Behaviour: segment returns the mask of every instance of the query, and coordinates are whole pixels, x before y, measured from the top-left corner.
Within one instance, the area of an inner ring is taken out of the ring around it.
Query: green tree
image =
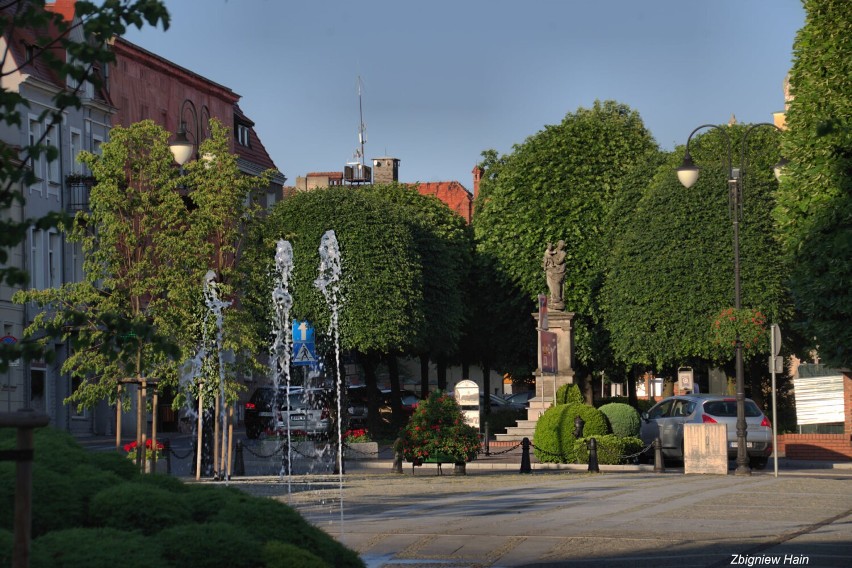
[[[852,12],[844,0],[805,0],[806,20],[794,43],[794,61],[790,76],[792,100],[787,115],[788,130],[784,138],[783,153],[789,161],[781,185],[775,214],[784,248],[790,260],[790,284],[797,308],[803,314],[801,329],[819,351],[824,363],[839,367],[849,367],[852,363],[852,329],[849,324],[852,307],[849,284],[852,279],[852,185]]]
[[[405,351],[428,361],[445,359],[457,352],[465,315],[464,292],[468,277],[472,254],[472,236],[462,217],[456,214],[437,198],[420,194],[415,187],[399,184],[380,184],[365,186],[360,190],[375,194],[397,207],[410,226],[422,269],[423,303],[424,316],[421,330],[412,330]],[[392,408],[399,415],[399,374],[391,375],[392,398]],[[428,374],[420,378],[428,390]]]
[[[106,42],[112,37],[125,33],[128,26],[142,27],[145,22],[153,26],[160,24],[167,30],[170,18],[161,0],[110,0],[100,3],[77,0],[75,7],[77,19],[69,23],[60,16],[44,9],[44,0],[14,0],[5,3],[0,10],[0,25],[4,33],[2,61],[17,65],[4,65],[0,77],[5,77],[35,62],[48,66],[58,77],[73,77],[79,87],[59,92],[54,98],[52,107],[41,112],[39,119],[56,125],[62,120],[63,112],[72,107],[81,108],[79,89],[87,82],[100,88],[101,78],[95,69],[115,60]],[[23,206],[24,198],[19,187],[35,182],[35,174],[26,165],[29,160],[45,155],[48,161],[58,159],[56,149],[45,144],[48,128],[40,138],[20,149],[0,140],[0,266],[0,283],[16,286],[26,283],[27,274],[13,267],[7,267],[8,250],[24,240],[27,229],[34,224],[41,229],[57,224],[59,216],[18,221],[7,216],[6,211],[15,204]],[[0,90],[0,122],[13,127],[21,127],[23,114],[29,110],[28,101],[4,83]],[[6,369],[9,361],[18,358],[23,352],[28,358],[36,355],[38,344],[22,342],[16,345],[0,345],[0,371]],[[37,35],[32,50],[26,50],[24,60],[15,60],[10,53],[16,30],[29,30]],[[75,30],[80,30],[84,41],[75,41]],[[69,53],[68,59],[56,54]]]
[[[677,150],[658,168],[648,186],[620,225],[621,229],[613,241],[602,294],[606,325],[611,335],[611,343],[616,359],[628,365],[654,366],[659,371],[697,360],[727,362],[733,358],[734,348],[714,345],[710,332],[713,317],[734,305],[732,224],[729,209],[727,183],[727,145],[721,133],[715,130],[693,139],[689,150],[702,171],[698,182],[689,190],[681,185],[674,172],[684,155]],[[743,184],[743,216],[740,228],[742,303],[744,307],[760,309],[772,322],[782,322],[790,317],[783,269],[770,215],[777,185],[771,170],[778,158],[778,133],[766,128],[756,128],[749,135]],[[733,150],[740,150],[745,125],[728,128]],[[749,354],[765,353],[767,346],[762,346]]]
[[[567,253],[564,295],[566,310],[576,312],[576,351],[578,363],[587,370],[606,364],[606,352],[597,348],[602,342],[594,336],[602,331],[596,297],[604,260],[609,252],[605,246],[608,229],[605,223],[613,199],[618,193],[627,171],[657,151],[655,143],[637,113],[625,105],[610,101],[598,102],[590,109],[581,108],[567,115],[559,125],[549,125],[514,148],[512,153],[498,158],[494,152],[487,153],[482,166],[485,170],[476,207],[474,225],[478,250],[491,255],[497,261],[497,267],[530,298],[534,298],[545,289],[541,263],[545,244],[565,240]]]
[[[365,367],[368,393],[376,387],[375,368],[381,355],[401,351],[411,344],[411,333],[423,329],[423,283],[422,266],[411,224],[400,209],[378,194],[346,187],[333,187],[325,189],[298,193],[279,203],[254,233],[251,246],[245,250],[251,290],[247,299],[261,328],[260,335],[268,334],[270,329],[271,271],[276,241],[287,239],[293,244],[294,264],[291,292],[294,299],[292,314],[294,318],[311,321],[319,331],[329,328],[330,312],[323,296],[314,286],[319,261],[318,246],[326,230],[334,229],[341,251],[342,264],[340,326],[341,345],[343,349],[358,352]],[[369,415],[373,421],[378,417],[377,401],[370,399]]]
[[[68,235],[70,241],[83,243],[85,281],[65,284],[60,289],[18,291],[14,299],[19,302],[32,301],[48,309],[40,312],[26,331],[27,336],[61,338],[71,343],[70,354],[61,370],[83,380],[69,400],[83,406],[90,406],[105,398],[114,399],[121,380],[128,377],[167,379],[176,377],[174,345],[189,344],[190,322],[194,321],[191,303],[173,301],[186,291],[188,273],[193,267],[188,252],[192,250],[181,237],[186,228],[186,209],[178,191],[179,179],[168,144],[168,133],[150,120],[125,127],[113,127],[110,141],[102,145],[102,156],[82,152],[81,159],[91,170],[97,181],[92,188],[90,199],[91,212],[78,212]],[[200,290],[200,279],[198,275],[196,288]]]

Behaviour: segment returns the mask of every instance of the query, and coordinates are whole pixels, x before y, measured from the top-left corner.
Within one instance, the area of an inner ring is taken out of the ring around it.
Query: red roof
[[[417,189],[420,194],[427,195],[431,195],[436,197],[465,219],[467,223],[470,223],[472,214],[473,202],[473,197],[462,184],[456,181],[447,181],[443,182],[425,182],[417,184]]]
[[[267,169],[277,169],[272,159],[269,155],[254,129],[254,122],[245,115],[237,103],[234,106],[234,115],[235,121],[239,122],[249,127],[249,148],[238,144],[235,145],[235,152],[242,158],[255,164]]]
[[[70,22],[73,20],[75,13],[75,8],[76,0],[55,0],[54,2],[45,4],[45,9],[54,13],[61,14],[65,20]]]

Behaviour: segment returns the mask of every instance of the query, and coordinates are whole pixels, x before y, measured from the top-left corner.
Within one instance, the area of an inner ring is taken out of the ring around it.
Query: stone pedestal
[[[538,367],[535,373],[536,377],[536,398],[548,401],[552,401],[555,393],[562,385],[574,383],[574,333],[572,323],[575,313],[555,310],[549,310],[548,315],[548,331],[557,334],[557,373],[554,375],[550,373],[542,374],[541,353],[541,347],[539,343],[538,356]],[[536,322],[538,328],[538,312],[532,315]]]

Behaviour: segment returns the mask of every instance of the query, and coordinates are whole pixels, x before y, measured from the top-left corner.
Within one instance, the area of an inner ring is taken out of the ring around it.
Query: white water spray
[[[341,539],[343,535],[343,448],[341,410],[342,381],[340,359],[339,321],[341,262],[340,250],[334,230],[329,230],[324,233],[319,247],[320,261],[317,278],[314,282],[315,287],[322,292],[331,311],[328,334],[333,338],[335,349],[336,386],[337,412],[337,465],[339,481],[340,499],[340,523]]]
[[[286,456],[282,456],[282,468],[279,475],[287,474],[288,484],[288,496],[291,492],[291,473],[292,469],[289,397],[291,384],[290,365],[291,359],[292,331],[290,323],[290,311],[294,302],[289,291],[289,284],[293,268],[293,250],[290,242],[282,239],[277,242],[275,258],[274,284],[272,292],[272,300],[274,312],[273,322],[273,342],[270,348],[270,363],[275,394],[274,404],[275,428],[276,434],[279,430],[277,410],[280,406],[278,399],[282,374],[285,378],[286,382],[287,411],[286,416],[287,449]]]

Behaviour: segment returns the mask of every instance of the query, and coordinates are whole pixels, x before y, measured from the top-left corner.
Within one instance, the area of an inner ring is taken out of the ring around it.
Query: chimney
[[[392,157],[373,158],[373,184],[385,184],[399,181],[399,164],[400,160]]]
[[[474,201],[477,197],[479,192],[479,187],[482,174],[484,170],[480,166],[476,165],[472,170],[473,178],[473,195]]]

